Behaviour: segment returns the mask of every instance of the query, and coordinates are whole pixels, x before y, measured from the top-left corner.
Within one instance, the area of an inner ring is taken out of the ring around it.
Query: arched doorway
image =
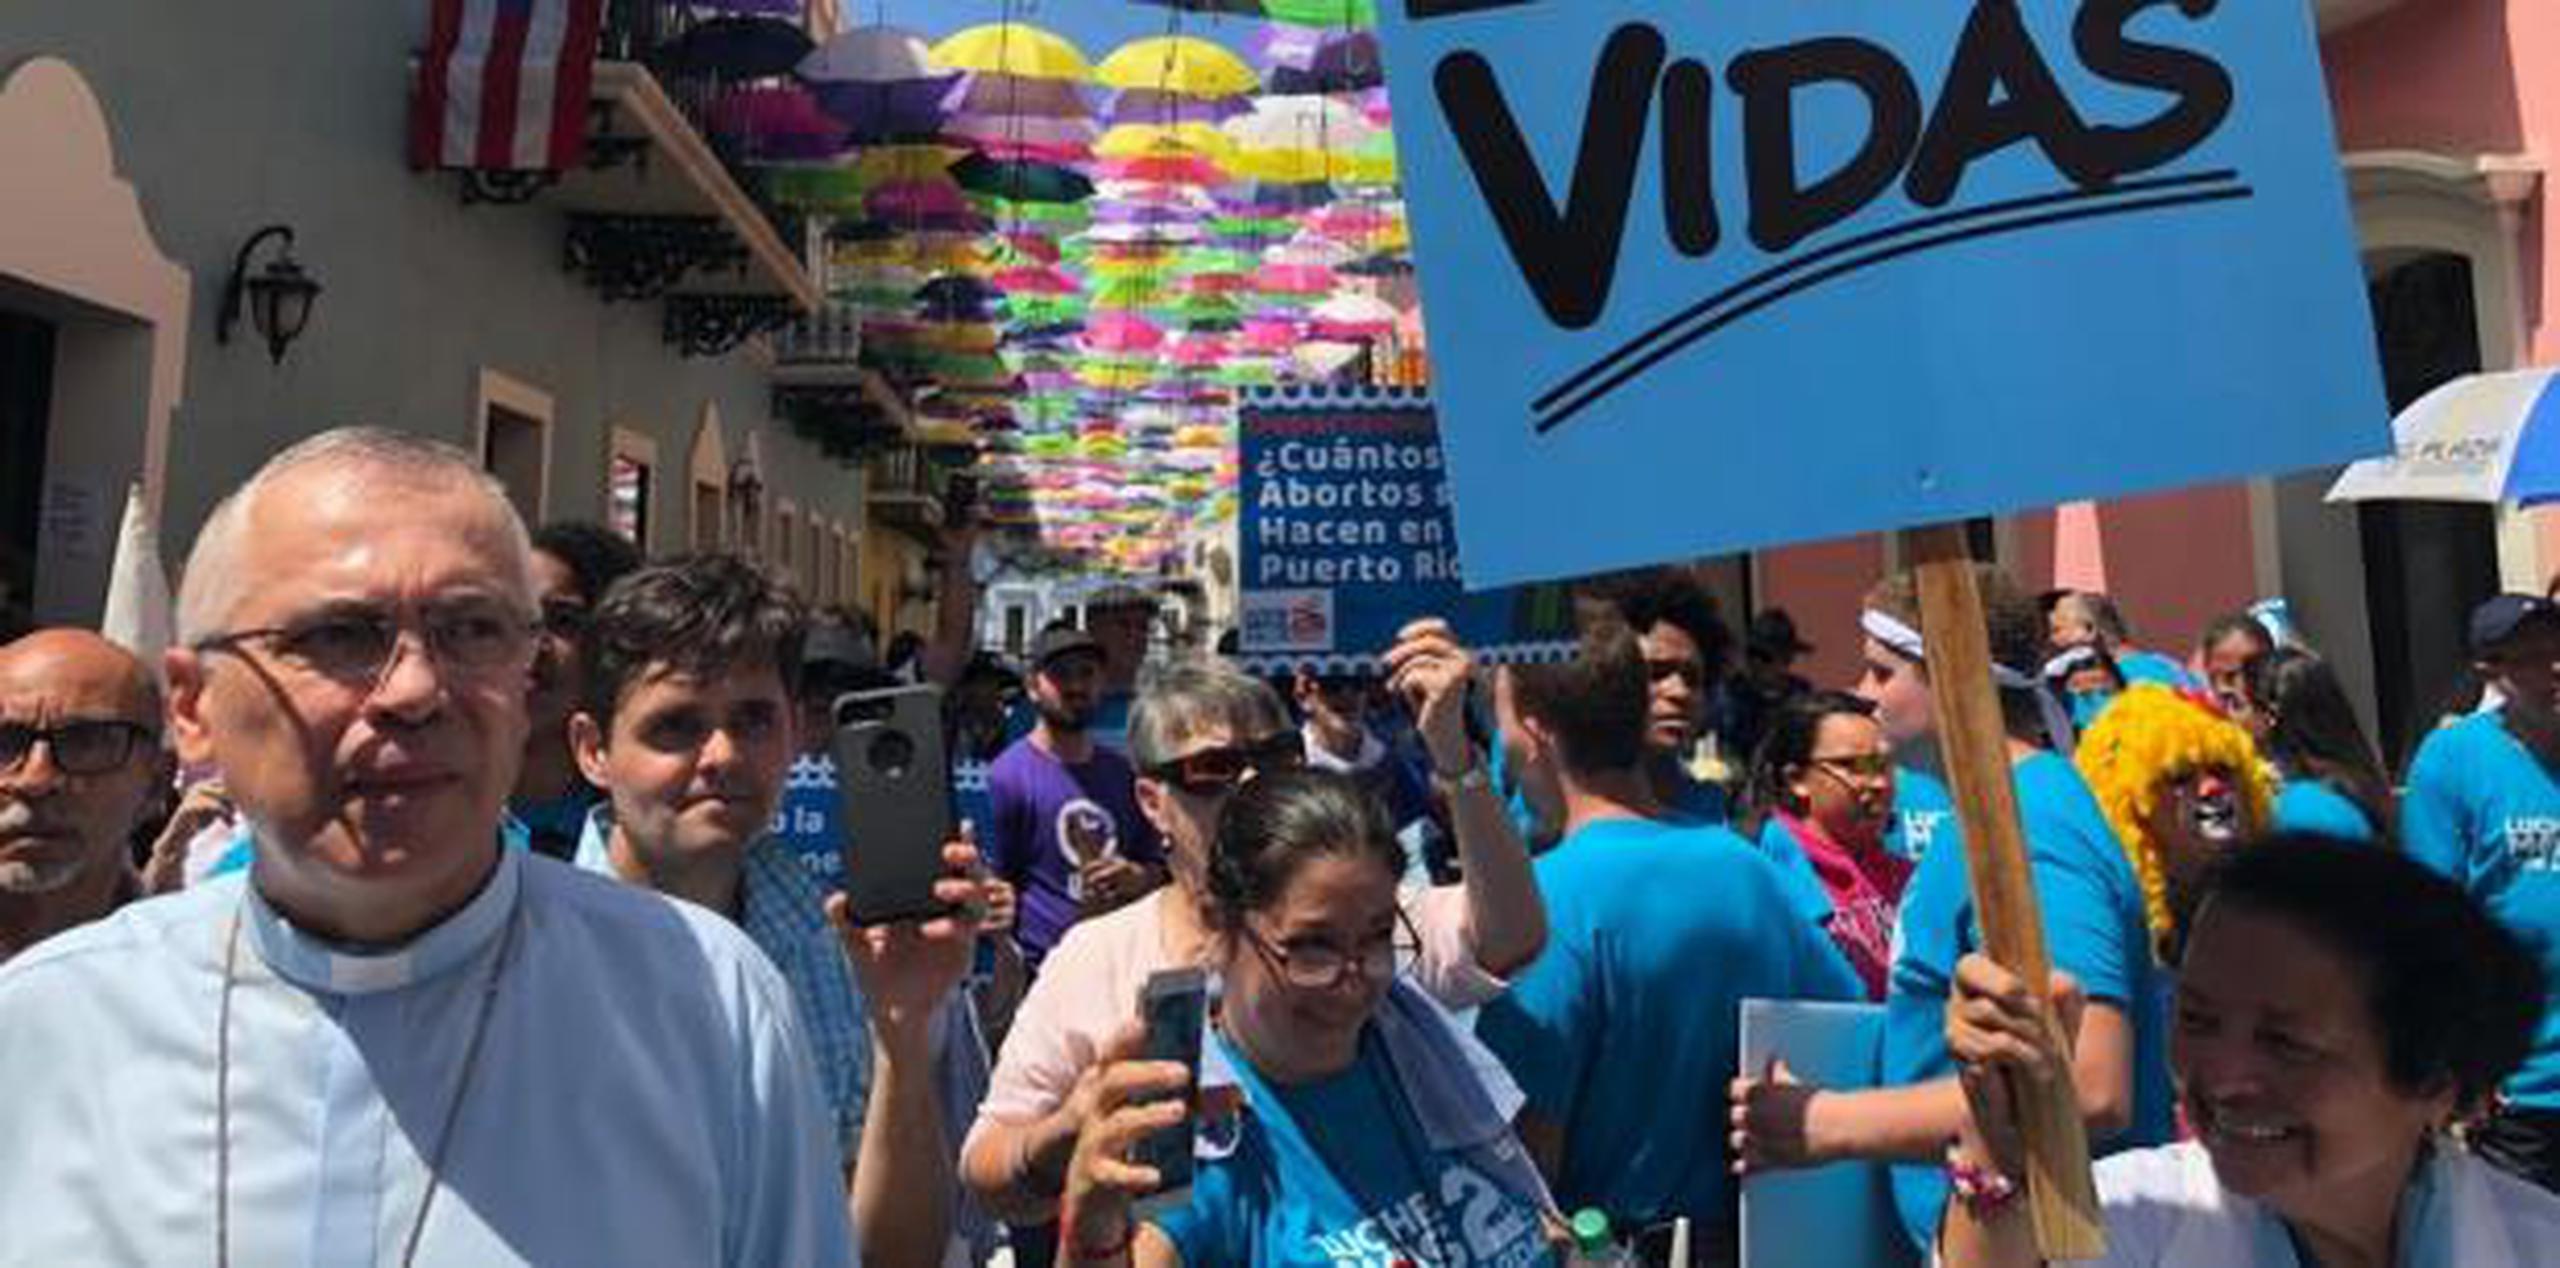
[[[120,177],[103,108],[80,72],[62,60],[36,57],[12,69],[0,91],[0,249],[0,625],[15,617],[45,623],[94,624],[104,598],[117,525],[128,487],[138,485],[156,519],[165,485],[170,420],[182,390],[192,279],[157,247],[135,189]]]

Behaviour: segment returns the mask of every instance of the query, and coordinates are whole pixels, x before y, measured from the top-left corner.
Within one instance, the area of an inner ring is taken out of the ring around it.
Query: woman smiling
[[[2180,971],[2170,1059],[2195,1140],[2108,1158],[2096,1170],[2109,1241],[2103,1265],[2238,1268],[2421,1268],[2560,1264],[2560,1199],[2489,1168],[2451,1140],[2447,1127],[2483,1106],[2528,1050],[2542,1011],[2542,975],[2525,949],[2451,884],[2401,856],[2314,837],[2278,838],[2267,848],[2236,852],[2207,881]],[[2022,1268],[2040,1263],[2013,1177],[2024,1173],[2006,1074],[2044,1080],[2064,1066],[2025,983],[1978,954],[1962,962],[1946,1026],[1973,1113],[1948,1161],[1960,1199],[1948,1205],[1939,1248],[1947,1268]],[[2055,997],[2065,1033],[2076,1027],[2077,988],[2058,976]]]
[[[1547,1265],[1552,1201],[1509,1124],[1522,1098],[1485,1053],[1397,969],[1415,941],[1396,899],[1402,856],[1380,810],[1346,775],[1284,771],[1247,783],[1225,808],[1210,861],[1207,906],[1224,997],[1204,1068],[1230,1070],[1243,1105],[1221,1157],[1201,1157],[1188,1200],[1134,1225],[1130,1209],[1162,1179],[1127,1159],[1139,1139],[1184,1121],[1183,1066],[1128,1060],[1137,1035],[1128,1031],[1100,1072],[1063,1197],[1062,1257],[1076,1264],[1333,1265],[1350,1259],[1440,1265]]]

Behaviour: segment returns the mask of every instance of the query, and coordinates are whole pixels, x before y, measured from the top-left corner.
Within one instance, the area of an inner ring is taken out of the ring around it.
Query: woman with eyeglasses
[[[1915,864],[1885,847],[1894,807],[1896,780],[1891,754],[1871,704],[1846,693],[1822,690],[1790,699],[1770,718],[1752,764],[1746,790],[1747,809],[1757,820],[1752,839],[1796,881],[1803,913],[1825,930],[1863,982],[1869,1001],[1884,1000],[1891,966],[1893,922]]]
[[[1183,1123],[1191,1103],[1182,1065],[1129,1059],[1137,1034],[1126,1031],[1099,1070],[1093,1111],[1081,1129],[1067,1179],[1062,1236],[1072,1264],[1331,1266],[1349,1260],[1438,1266],[1553,1263],[1552,1200],[1509,1125],[1521,1094],[1432,1000],[1395,969],[1416,938],[1398,903],[1402,856],[1380,807],[1344,775],[1310,771],[1268,775],[1237,792],[1223,814],[1208,868],[1209,961],[1224,987],[1203,1067],[1231,1076],[1241,1098],[1229,1121],[1203,1125],[1217,1156],[1201,1158],[1187,1198],[1137,1222],[1131,1210],[1162,1178],[1128,1157],[1140,1139]]]
[[[1094,1110],[1096,1066],[1113,1035],[1136,1014],[1143,984],[1160,970],[1207,963],[1217,943],[1210,919],[1210,862],[1221,811],[1252,780],[1297,770],[1305,762],[1300,734],[1271,686],[1220,663],[1201,661],[1164,666],[1144,686],[1131,718],[1131,756],[1138,770],[1135,799],[1165,840],[1170,883],[1115,912],[1078,923],[1054,949],[1014,1019],[962,1155],[962,1175],[989,1206],[1017,1222],[1017,1247],[1041,1240],[1028,1226],[1052,1220],[1076,1139]],[[1412,703],[1437,783],[1448,799],[1465,882],[1412,893],[1407,900],[1419,936],[1412,973],[1423,990],[1453,1009],[1481,1003],[1539,954],[1546,940],[1545,910],[1528,859],[1467,733],[1463,712],[1473,660],[1440,621],[1412,625],[1383,659],[1388,689]]]

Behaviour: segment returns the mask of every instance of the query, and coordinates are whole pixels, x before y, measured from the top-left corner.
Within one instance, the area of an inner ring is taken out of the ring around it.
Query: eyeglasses
[[[264,643],[286,667],[346,684],[379,684],[400,645],[404,625],[385,611],[358,608],[333,611],[281,626],[239,630],[199,640],[193,646],[200,651],[238,651],[245,643]],[[461,674],[484,675],[525,668],[536,624],[497,600],[462,602],[425,610],[418,625],[426,651],[444,668]]]
[[[1352,952],[1321,942],[1312,941],[1286,946],[1273,943],[1247,925],[1241,929],[1246,940],[1268,961],[1278,977],[1290,987],[1310,991],[1330,989],[1342,983],[1355,968],[1369,982],[1387,979],[1420,955],[1420,937],[1402,908],[1396,911],[1396,927],[1384,938]]]
[[[1249,772],[1257,774],[1296,769],[1305,764],[1304,738],[1295,731],[1284,731],[1249,744],[1221,746],[1197,751],[1147,768],[1146,775],[1193,795],[1208,796],[1233,790]]]
[[[65,773],[84,776],[102,774],[122,768],[131,757],[137,744],[156,735],[149,727],[121,720],[80,720],[45,729],[21,724],[0,724],[0,771],[15,772],[28,760],[38,742],[45,743],[54,765]]]
[[[1883,778],[1892,772],[1892,758],[1881,752],[1855,755],[1829,756],[1816,755],[1808,759],[1811,765],[1839,777],[1873,780]]]

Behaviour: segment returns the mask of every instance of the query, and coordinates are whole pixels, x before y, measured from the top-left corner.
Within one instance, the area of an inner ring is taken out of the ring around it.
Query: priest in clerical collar
[[[315,436],[277,456],[212,512],[189,558],[179,600],[180,647],[167,655],[169,725],[184,761],[217,769],[257,840],[253,867],[54,938],[0,968],[0,1082],[12,1099],[0,1150],[0,1235],[11,1263],[837,1265],[856,1257],[833,1129],[788,987],[739,929],[716,914],[499,845],[499,819],[522,752],[534,612],[526,532],[502,489],[457,449],[388,431],[352,429]]]

